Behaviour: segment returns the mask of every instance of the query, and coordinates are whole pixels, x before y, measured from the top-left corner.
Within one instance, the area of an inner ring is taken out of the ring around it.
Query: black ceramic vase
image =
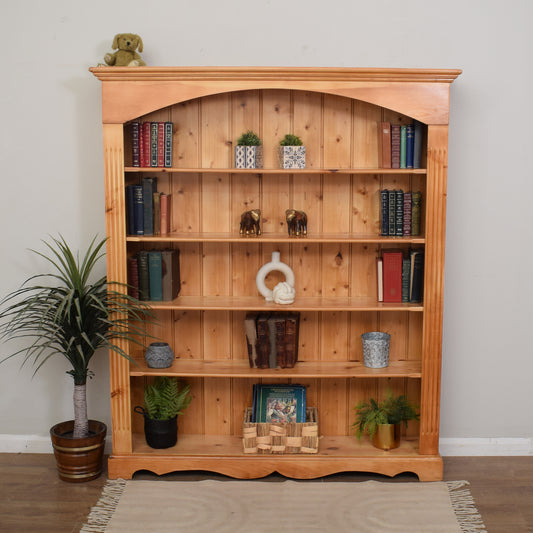
[[[145,410],[140,406],[135,407],[135,412],[142,414],[144,418],[144,429],[146,441],[149,446],[155,449],[162,449],[171,447],[176,445],[177,441],[177,433],[178,429],[177,424],[177,416],[171,419],[165,420],[150,419]]]

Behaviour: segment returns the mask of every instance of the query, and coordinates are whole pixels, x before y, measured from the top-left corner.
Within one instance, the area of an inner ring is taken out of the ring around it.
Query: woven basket
[[[246,408],[243,426],[243,453],[258,454],[297,454],[301,453],[310,454],[318,452],[318,417],[316,408],[306,408],[306,422],[302,423],[251,423],[252,413],[252,408]]]

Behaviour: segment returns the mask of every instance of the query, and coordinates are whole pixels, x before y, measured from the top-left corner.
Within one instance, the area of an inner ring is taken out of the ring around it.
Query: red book
[[[164,167],[165,165],[164,161],[165,151],[165,122],[158,122],[158,133],[157,156],[157,167]]]
[[[151,122],[144,122],[142,125],[143,130],[142,134],[143,142],[143,162],[141,163],[141,167],[150,167],[151,141]]]
[[[383,302],[402,302],[402,263],[403,255],[401,251],[392,250],[388,250],[382,252],[383,262]]]

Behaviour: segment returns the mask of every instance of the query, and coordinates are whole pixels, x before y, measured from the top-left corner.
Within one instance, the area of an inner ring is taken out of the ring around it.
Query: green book
[[[256,391],[256,407],[257,411],[255,419],[259,423],[298,423],[305,422],[306,394],[306,390],[304,386],[300,385],[266,385],[262,384],[257,386]]]

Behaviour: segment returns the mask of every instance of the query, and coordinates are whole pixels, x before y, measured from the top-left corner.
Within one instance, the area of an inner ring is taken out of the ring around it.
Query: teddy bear
[[[123,33],[115,35],[112,46],[114,50],[119,49],[115,52],[106,54],[104,58],[106,64],[110,66],[145,66],[146,64],[135,50],[138,49],[141,53],[143,50],[143,44],[142,39],[138,35],[130,33]]]

